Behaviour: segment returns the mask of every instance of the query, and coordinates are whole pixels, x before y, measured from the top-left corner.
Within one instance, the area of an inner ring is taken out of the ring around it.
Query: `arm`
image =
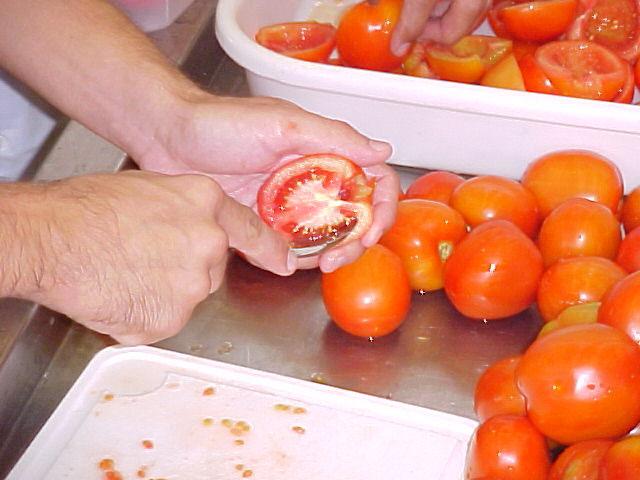
[[[224,274],[228,247],[233,246],[251,258],[266,250],[275,265],[287,265],[288,249],[280,237],[257,219],[254,212],[232,200],[212,180],[200,175],[167,176],[148,172],[131,171],[110,175],[89,175],[47,184],[16,183],[0,185],[0,296],[21,298],[37,302],[62,313],[98,332],[109,334],[122,343],[131,344],[154,342],[177,333],[189,319],[195,306],[220,286]],[[292,274],[293,268],[285,267],[275,272],[283,275]]]

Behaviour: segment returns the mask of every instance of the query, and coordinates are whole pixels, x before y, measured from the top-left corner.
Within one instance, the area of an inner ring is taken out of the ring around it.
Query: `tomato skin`
[[[536,50],[535,57],[538,64],[551,81],[560,94],[566,96],[607,101],[613,100],[619,93],[624,84],[627,77],[625,62],[612,51],[594,42],[573,40],[549,41]]]
[[[600,465],[600,470],[598,480],[637,480],[640,476],[640,436],[632,435],[616,442],[608,449],[604,456]]]
[[[636,272],[629,275],[614,285],[603,298],[598,315],[598,322],[604,324],[611,326],[625,333],[638,344],[640,345],[640,272]]]
[[[338,237],[342,237],[342,243],[354,240],[362,236],[368,229],[372,221],[371,198],[373,187],[360,167],[344,157],[332,154],[316,154],[304,156],[277,168],[263,184],[257,193],[257,207],[259,215],[267,224],[287,237],[292,247],[305,247],[324,244]]]
[[[570,198],[579,197],[598,202],[606,206],[615,214],[618,210],[623,192],[623,183],[621,174],[616,165],[606,158],[593,152],[581,150],[563,150],[549,153],[538,158],[528,165],[522,177],[521,182],[535,196],[543,218],[562,202]]]
[[[585,256],[561,259],[546,270],[541,279],[537,295],[537,304],[539,312],[545,322],[555,319],[562,311],[571,306],[600,301],[609,288],[627,275],[626,271],[611,260],[600,257]]]
[[[313,62],[326,62],[334,49],[335,43],[336,30],[334,26],[326,23],[310,22],[290,22],[262,27],[254,37],[259,44],[269,49],[290,57]]]
[[[597,439],[613,439],[629,432],[640,420],[640,349],[626,334],[606,325],[597,323],[571,326],[559,329],[535,340],[524,354],[516,371],[517,386],[526,399],[528,416],[533,424],[546,436],[564,445],[570,445],[581,441]]]
[[[410,307],[411,291],[408,279],[403,267],[402,262],[398,256],[382,245],[373,245],[358,260],[333,272],[323,274],[321,282],[322,297],[329,315],[338,326],[350,334],[362,337],[377,337],[386,335],[397,329],[404,320]]]
[[[464,479],[493,478],[509,480],[546,480],[550,465],[549,455],[545,439],[525,416],[505,415],[493,417],[480,425],[475,431],[472,437],[467,454]]]
[[[616,261],[618,264],[628,272],[634,272],[640,270],[640,228],[636,228],[626,235],[623,239],[618,250]]]
[[[347,65],[358,68],[382,71],[391,71],[397,68],[402,64],[403,58],[392,54],[390,46],[391,36],[399,18],[402,6],[402,0],[380,0],[374,3],[365,0],[354,5],[345,12],[339,22],[336,37],[336,46],[340,57]]]
[[[604,456],[607,451],[614,443],[612,440],[591,440],[589,441],[579,442],[565,449],[558,457],[553,464],[549,473],[548,480],[598,480],[599,467]]]
[[[621,210],[621,219],[624,226],[625,232],[629,233],[630,232],[640,225],[640,187],[636,187],[624,198]]]
[[[481,423],[497,415],[513,415],[526,416],[525,399],[516,386],[515,371],[521,357],[521,355],[502,359],[489,366],[479,378],[474,391],[474,410],[478,419]]]
[[[537,63],[533,54],[524,54],[518,61],[519,66],[522,74],[526,90],[532,92],[558,95],[558,92],[548,77]]]
[[[475,319],[497,319],[514,315],[528,308],[534,301],[539,281],[543,271],[542,257],[532,240],[513,224],[504,220],[494,220],[482,224],[470,232],[458,245],[445,264],[444,271],[444,286],[447,296],[456,309],[465,316]]]
[[[634,74],[631,65],[625,62],[625,68],[627,72],[626,78],[625,82],[618,93],[613,99],[613,102],[618,103],[624,103],[628,104],[632,103],[635,90]]]
[[[471,227],[475,227],[487,221],[500,219],[510,221],[522,230],[528,237],[535,237],[540,224],[540,219],[536,200],[532,193],[516,181],[502,177],[487,175],[468,179],[454,190],[450,200],[451,206],[461,213]]]
[[[408,275],[411,288],[415,290],[430,291],[441,289],[443,285],[443,265],[459,241],[467,235],[465,220],[458,212],[449,206],[435,201],[419,199],[408,199],[399,202],[396,221],[390,230],[384,234],[379,243],[390,249],[400,257]]]
[[[450,204],[451,195],[454,189],[466,180],[457,174],[446,171],[434,171],[425,174],[416,179],[408,188],[404,198],[417,198],[436,201],[446,204]]]
[[[536,42],[545,42],[555,39],[565,32],[572,22],[574,18],[578,0],[539,0],[524,3],[516,2],[499,7],[497,14],[510,37],[518,40]]]
[[[620,225],[613,213],[603,205],[581,198],[573,198],[566,201],[554,209],[543,222],[538,238],[538,246],[543,257],[545,266],[548,267],[560,259],[581,256],[598,256],[613,260],[616,256],[621,240],[621,230]]]

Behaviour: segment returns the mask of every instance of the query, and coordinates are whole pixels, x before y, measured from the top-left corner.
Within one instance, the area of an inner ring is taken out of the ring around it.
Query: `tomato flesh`
[[[327,61],[335,45],[336,28],[330,24],[314,22],[289,22],[264,27],[260,29],[256,35],[256,41],[261,45],[269,49],[287,56],[309,61],[323,62]]]
[[[335,155],[325,154],[307,156],[289,163],[275,171],[258,192],[258,210],[263,220],[275,229],[286,235],[292,247],[298,248],[324,244],[340,239],[348,241],[358,238],[369,228],[372,220],[371,198],[372,187],[361,168],[349,160]]]

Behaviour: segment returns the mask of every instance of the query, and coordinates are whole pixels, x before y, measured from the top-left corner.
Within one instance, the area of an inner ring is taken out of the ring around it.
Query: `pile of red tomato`
[[[396,330],[407,316],[413,291],[434,291],[442,288],[455,308],[470,319],[492,321],[517,314],[535,305],[545,323],[537,338],[521,356],[504,359],[489,367],[477,382],[474,405],[480,423],[470,443],[465,471],[466,480],[623,480],[640,479],[640,436],[628,435],[640,421],[640,186],[624,198],[621,174],[611,161],[595,153],[575,150],[550,153],[531,162],[519,181],[490,175],[465,178],[446,171],[429,172],[413,182],[399,201],[397,221],[358,261],[322,276],[322,296],[329,315],[343,330],[361,337],[378,337]],[[329,154],[308,156],[285,166],[266,183],[258,197],[259,209],[264,219],[300,246],[326,242],[331,236],[358,238],[371,223],[371,184],[360,168],[346,159]]]
[[[635,0],[494,0],[486,17],[496,36],[468,35],[452,45],[429,43],[416,43],[408,53],[400,58],[390,51],[390,38],[400,15],[403,0],[365,0],[347,9],[339,21],[337,28],[330,24],[311,22],[294,22],[263,27],[256,35],[257,42],[270,49],[295,58],[338,65],[504,88],[624,103],[632,103],[636,83],[640,86],[640,2]]]

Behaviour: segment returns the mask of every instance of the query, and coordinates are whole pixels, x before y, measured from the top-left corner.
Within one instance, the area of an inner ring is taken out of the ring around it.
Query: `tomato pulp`
[[[261,28],[256,35],[256,41],[261,45],[269,49],[287,56],[309,61],[322,62],[327,61],[335,45],[336,28],[330,24],[314,22],[289,22],[285,23],[272,25]]]
[[[259,214],[265,222],[275,229],[286,235],[293,247],[304,247],[325,244],[337,239],[346,242],[360,237],[367,231],[372,221],[371,197],[373,188],[361,168],[346,158],[330,154],[318,154],[303,157],[286,164],[275,171],[259,189],[257,201]]]

